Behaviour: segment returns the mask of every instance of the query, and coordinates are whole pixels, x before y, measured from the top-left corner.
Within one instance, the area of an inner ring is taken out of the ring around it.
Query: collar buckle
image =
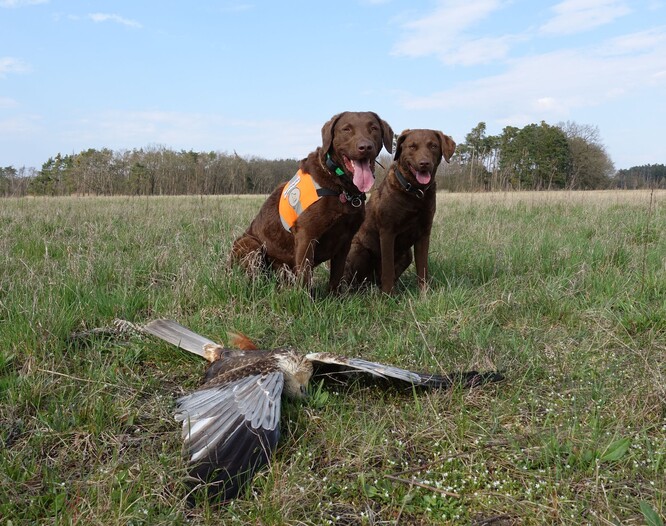
[[[358,195],[352,196],[349,200],[351,204],[353,207],[358,208],[362,206],[365,196],[365,194],[360,194],[362,195]]]
[[[343,191],[343,192],[339,194],[340,200],[343,203],[351,203],[352,207],[357,208],[361,207],[363,203],[366,199],[366,193],[356,194],[351,194],[347,191]]]

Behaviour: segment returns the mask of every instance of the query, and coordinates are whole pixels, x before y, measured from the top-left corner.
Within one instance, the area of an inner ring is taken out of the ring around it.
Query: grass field
[[[68,198],[0,200],[0,518],[2,525],[45,524],[125,525],[185,524],[338,525],[367,524],[455,524],[494,525],[591,524],[660,525],[666,509],[666,192],[440,194],[431,247],[431,289],[419,295],[411,267],[392,298],[373,291],[334,298],[324,295],[328,270],[317,268],[314,298],[268,277],[252,279],[226,265],[231,240],[245,228],[262,202],[262,197]],[[305,403],[285,402],[281,439],[273,463],[257,475],[245,495],[220,510],[202,501],[187,508],[179,425],[173,419],[174,399],[198,385],[205,365],[200,360],[166,344],[137,336],[71,341],[70,333],[108,325],[117,317],[140,323],[159,317],[170,317],[216,340],[224,340],[227,330],[242,331],[266,348],[291,344],[304,352],[331,351],[421,370],[501,369],[507,381],[471,390],[420,393],[387,391],[368,385],[332,386]]]

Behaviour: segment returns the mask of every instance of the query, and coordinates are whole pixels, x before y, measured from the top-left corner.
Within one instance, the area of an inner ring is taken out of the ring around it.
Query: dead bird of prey
[[[211,361],[206,371],[203,384],[195,391],[177,400],[176,420],[182,422],[182,436],[191,467],[190,474],[195,484],[207,483],[209,493],[226,501],[235,498],[260,467],[267,464],[278,443],[282,393],[294,398],[307,397],[308,385],[313,376],[337,373],[366,373],[369,377],[385,379],[408,387],[447,388],[456,383],[469,387],[503,379],[498,372],[480,373],[473,371],[448,375],[423,374],[358,358],[347,358],[324,352],[303,355],[290,348],[259,350],[248,338],[235,334],[235,343],[241,348],[229,349],[193,332],[174,321],[161,319],[153,321],[142,327],[143,331]]]

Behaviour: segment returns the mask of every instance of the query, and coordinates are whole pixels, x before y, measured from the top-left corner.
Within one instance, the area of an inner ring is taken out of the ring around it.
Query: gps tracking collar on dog
[[[339,194],[340,200],[342,203],[349,202],[353,207],[358,208],[366,201],[366,193],[352,194],[346,191],[344,191]],[[338,176],[345,179],[350,180],[349,176],[345,172],[344,170],[333,161],[329,152],[326,155],[326,164],[327,168]]]
[[[327,153],[326,156],[326,165],[329,169],[330,170],[340,177],[342,177],[346,176],[346,174],[343,169],[334,162],[331,157],[329,153]]]

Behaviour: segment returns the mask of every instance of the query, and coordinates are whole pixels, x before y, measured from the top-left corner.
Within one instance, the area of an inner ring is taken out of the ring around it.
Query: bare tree
[[[598,127],[591,125],[581,125],[571,121],[557,125],[566,135],[571,155],[571,169],[566,188],[573,189],[581,189],[604,188],[609,186],[611,177],[615,171],[614,166],[601,141]]]

